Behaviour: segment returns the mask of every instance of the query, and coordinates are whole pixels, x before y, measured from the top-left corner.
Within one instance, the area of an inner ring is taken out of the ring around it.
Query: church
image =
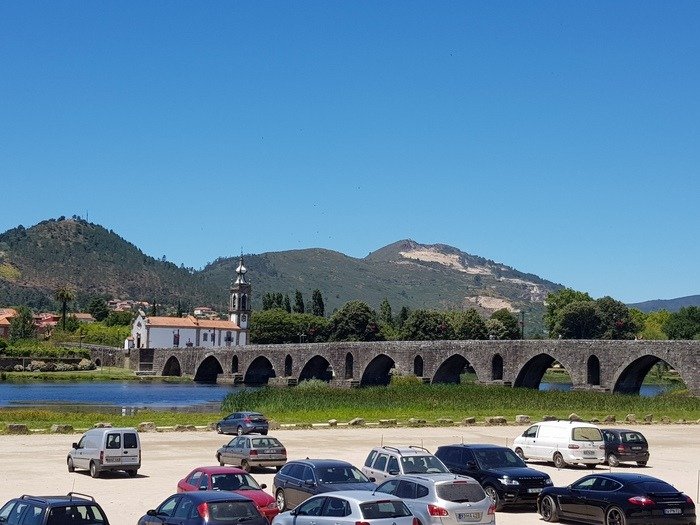
[[[139,313],[132,326],[131,336],[125,341],[125,349],[156,348],[222,347],[245,346],[249,341],[249,322],[251,310],[251,286],[246,277],[247,270],[241,256],[236,272],[236,278],[231,282],[228,312],[229,320],[200,319],[191,315],[184,317],[146,316],[143,312]]]

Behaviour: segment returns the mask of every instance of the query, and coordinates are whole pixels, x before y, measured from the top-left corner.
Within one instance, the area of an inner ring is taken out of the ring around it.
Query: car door
[[[368,477],[374,477],[377,482],[380,482],[388,478],[388,476],[386,471],[389,458],[389,454],[381,453],[377,455],[377,456],[372,466],[368,470]]]
[[[303,498],[301,494],[301,486],[304,473],[304,465],[300,464],[294,464],[290,466],[288,471],[280,473],[277,479],[279,480],[280,486],[276,487],[278,489],[282,489],[285,497],[286,502],[285,504],[287,509],[293,508],[306,498]]]
[[[233,413],[227,417],[222,421],[221,425],[222,432],[227,433],[235,433],[237,428],[237,422],[240,417],[240,413]]]
[[[246,438],[242,437],[238,437],[231,440],[226,448],[226,463],[233,465],[241,465],[241,460],[244,452]]]
[[[601,523],[605,523],[605,511],[610,505],[613,492],[622,488],[622,485],[616,481],[602,476],[597,478],[590,491],[588,491],[586,499],[587,507],[586,511],[587,519],[596,522]]]
[[[589,510],[588,507],[588,500],[597,479],[595,476],[587,476],[569,487],[567,491],[559,497],[559,504],[563,518],[565,516],[573,520],[584,521],[588,521]]]
[[[171,521],[176,508],[181,499],[181,495],[174,495],[164,501],[156,510],[157,516],[152,516],[146,515],[143,519],[143,523],[162,524],[171,524],[176,522]]]
[[[417,484],[406,480],[401,480],[395,492],[395,495],[403,500],[406,505],[414,515],[422,515],[421,508],[417,508],[424,506],[424,503],[416,501],[417,493]]]
[[[303,468],[302,477],[299,484],[296,488],[295,497],[297,498],[294,505],[298,505],[310,497],[318,492],[318,481],[311,467],[306,464]]]
[[[325,498],[325,502],[321,511],[320,519],[318,525],[338,525],[343,524],[350,520],[346,519],[351,513],[351,509],[349,504],[346,500],[339,497],[329,496]],[[350,523],[355,524],[354,519]]]
[[[122,435],[122,462],[125,466],[132,465],[136,468],[140,462],[140,453],[138,435],[133,431],[124,431]]]
[[[542,459],[541,455],[541,451],[537,444],[537,436],[539,428],[539,425],[533,425],[524,431],[518,444],[521,447],[526,458],[531,459]]]
[[[108,466],[117,465],[121,465],[123,460],[122,457],[123,453],[122,442],[123,437],[121,431],[109,431],[106,435],[104,454],[104,465]]]
[[[486,477],[486,475],[481,469],[472,450],[466,449],[462,449],[462,468],[460,474],[470,476],[477,480],[481,485]]]
[[[86,445],[89,439],[87,436],[83,436],[77,444],[75,451],[72,456],[74,465],[76,468],[80,468],[85,469],[89,468],[89,459],[87,459],[86,450]]]
[[[319,496],[308,500],[299,505],[295,510],[295,525],[318,525],[321,521],[321,513],[326,500],[326,496]],[[326,519],[323,523],[327,523]]]

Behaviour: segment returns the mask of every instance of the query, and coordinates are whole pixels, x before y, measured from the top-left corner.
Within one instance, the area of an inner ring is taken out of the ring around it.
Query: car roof
[[[453,481],[458,481],[478,483],[474,478],[450,473],[436,473],[434,474],[403,474],[394,476],[384,481],[385,482],[395,480],[399,480],[418,481],[432,483],[432,484]]]
[[[444,445],[438,448],[443,448],[448,446],[453,447],[459,447],[469,449],[500,449],[511,450],[510,448],[498,445],[490,444],[466,444],[462,443],[458,444]]]
[[[617,428],[604,428],[601,430],[606,431],[608,431],[616,433],[630,432],[635,433],[642,435],[643,435],[641,431],[631,429]]]
[[[307,458],[305,459],[288,461],[287,464],[294,463],[299,463],[303,464],[308,465],[314,468],[318,468],[336,466],[354,466],[350,463],[345,461],[334,459],[311,459]]]
[[[196,491],[177,493],[169,497],[178,496],[176,495],[188,496],[197,502],[224,501],[248,501],[253,502],[253,500],[234,492],[213,490],[205,490],[201,491]]]
[[[598,426],[592,423],[580,421],[572,420],[574,421],[566,420],[549,420],[535,423],[534,422],[531,426],[537,425],[541,426],[564,427],[582,426],[587,427],[592,427],[599,428]]]
[[[341,497],[345,499],[354,501],[358,503],[362,503],[374,501],[389,500],[397,500],[402,501],[400,497],[384,493],[378,493],[366,490],[345,490],[339,491],[328,492],[317,495],[323,497]]]
[[[50,506],[67,505],[78,502],[92,504],[97,504],[94,498],[88,495],[71,492],[65,495],[36,496],[32,495],[24,495],[17,499],[40,501]]]
[[[197,467],[190,472],[200,471],[209,474],[247,474],[247,472],[241,468],[230,466],[203,466],[201,467]]]
[[[391,453],[397,453],[402,456],[407,455],[416,456],[420,456],[433,455],[430,451],[422,447],[410,445],[395,446],[391,446],[385,445],[386,446],[375,447],[373,450]]]
[[[658,478],[644,474],[630,473],[622,473],[603,472],[599,473],[595,473],[588,476],[601,476],[621,482],[625,483],[644,482],[650,481],[655,482],[662,482],[670,485],[670,483]]]

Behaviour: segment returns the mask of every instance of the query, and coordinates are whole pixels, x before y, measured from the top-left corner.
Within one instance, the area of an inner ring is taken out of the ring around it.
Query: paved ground
[[[67,473],[65,459],[71,443],[79,439],[79,435],[0,436],[0,503],[21,494],[63,494],[74,491],[93,495],[104,508],[112,525],[135,524],[139,517],[176,491],[176,482],[196,466],[217,464],[214,457],[216,449],[231,438],[212,432],[175,433],[142,433],[143,465],[137,478],[129,478],[121,473],[106,473],[103,478],[93,479],[85,472]],[[381,444],[411,444],[422,445],[434,452],[438,445],[459,442],[509,444],[525,427],[466,427],[409,429],[348,428],[277,431],[273,433],[285,444],[290,458],[321,457],[343,459],[361,467],[371,447]],[[647,468],[621,467],[615,470],[642,472],[667,480],[698,502],[698,484],[700,477],[700,426],[694,425],[638,426],[650,442],[651,458]],[[520,525],[541,522],[536,512],[527,510],[511,511],[498,512],[497,521],[499,525]],[[556,485],[566,485],[589,472],[582,467],[559,470],[547,465],[532,465],[549,473]],[[271,488],[274,471],[253,471],[254,478]]]

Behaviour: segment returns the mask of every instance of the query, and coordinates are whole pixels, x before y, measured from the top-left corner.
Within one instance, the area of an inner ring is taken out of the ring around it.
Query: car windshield
[[[407,456],[401,457],[401,462],[403,466],[403,470],[405,474],[426,473],[446,473],[448,471],[441,461],[434,456],[430,455],[426,455],[424,456]]]
[[[68,523],[79,523],[102,524],[106,522],[104,516],[96,505],[72,505],[63,507],[55,507],[50,510],[47,522],[47,525],[64,525]]]
[[[369,480],[363,473],[353,466],[338,466],[336,467],[322,467],[316,469],[316,474],[320,483],[329,484],[364,483],[368,483]]]
[[[364,519],[393,519],[412,515],[411,513],[404,503],[399,500],[382,500],[359,504]]]
[[[226,473],[224,474],[213,474],[211,477],[211,486],[213,490],[222,490],[226,491],[241,490],[261,490],[260,487],[253,477],[247,474],[240,474]]]
[[[525,463],[512,451],[509,449],[492,448],[494,449],[480,449],[474,450],[475,457],[480,467],[484,469],[526,467]]]

